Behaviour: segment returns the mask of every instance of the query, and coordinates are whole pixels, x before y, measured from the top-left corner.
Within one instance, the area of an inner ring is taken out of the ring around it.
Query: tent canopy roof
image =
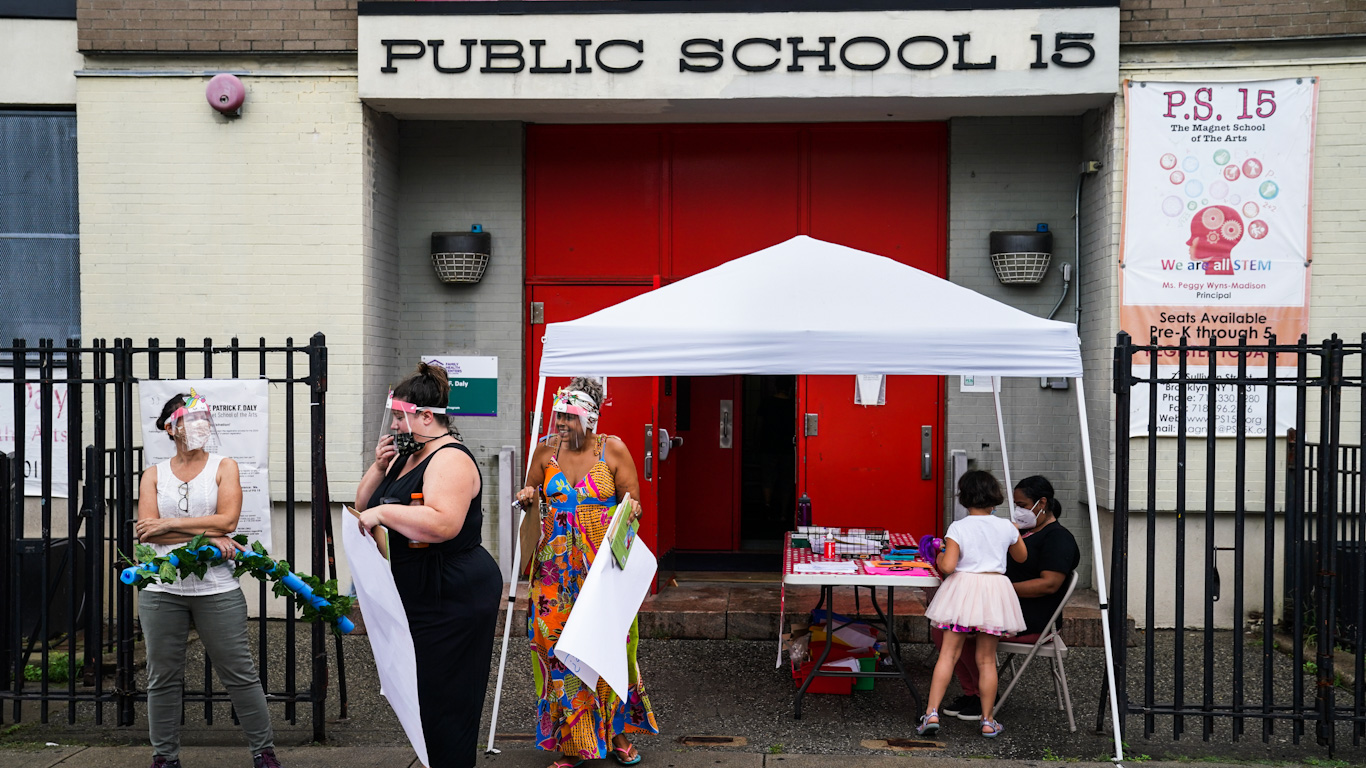
[[[860,374],[1042,376],[1078,377],[1083,373],[1075,325],[1040,318],[889,258],[800,235],[789,240],[575,320],[547,325],[540,369],[543,376],[594,376]]]

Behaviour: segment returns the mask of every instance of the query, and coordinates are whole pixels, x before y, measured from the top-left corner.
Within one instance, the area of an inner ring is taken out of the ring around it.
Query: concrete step
[[[819,587],[793,586],[786,589],[785,600],[780,584],[685,582],[675,586],[669,586],[646,598],[640,612],[640,630],[643,638],[776,640],[778,636],[780,603],[789,629],[794,619],[803,624],[819,599]],[[1100,647],[1103,640],[1098,598],[1094,591],[1078,590],[1063,614],[1063,640],[1071,647]],[[898,589],[894,595],[894,615],[898,634],[905,642],[929,642],[929,628],[924,612],[927,600],[923,589]],[[844,588],[836,591],[834,611],[846,615],[875,616],[866,589],[855,590]],[[518,589],[513,631],[526,627],[527,583],[522,581]],[[1127,619],[1129,645],[1134,644],[1133,620]],[[886,591],[879,589],[879,605],[885,610]]]

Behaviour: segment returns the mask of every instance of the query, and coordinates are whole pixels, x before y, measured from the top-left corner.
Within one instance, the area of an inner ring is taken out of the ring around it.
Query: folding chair
[[[1066,710],[1070,732],[1077,732],[1065,671],[1064,662],[1068,650],[1061,638],[1060,621],[1063,610],[1071,599],[1079,578],[1078,573],[1073,571],[1062,600],[1037,641],[1031,644],[1001,641],[998,645],[997,651],[1006,655],[999,670],[1009,666],[1012,672],[1010,683],[999,696],[995,704],[995,709],[1001,709],[1029,663],[1036,655],[1051,658],[1053,662],[1051,670],[1060,709]],[[1021,655],[1025,656],[1023,662],[1018,662]]]

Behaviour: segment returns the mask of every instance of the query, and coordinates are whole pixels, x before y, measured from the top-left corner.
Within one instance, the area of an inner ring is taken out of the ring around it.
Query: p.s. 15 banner
[[[1244,336],[1250,345],[1265,344],[1272,335],[1280,343],[1294,343],[1307,329],[1310,264],[1310,206],[1317,80],[1309,77],[1249,82],[1125,82],[1126,132],[1124,216],[1121,250],[1121,327],[1139,344],[1178,345],[1183,337],[1193,346],[1234,345]],[[1157,421],[1157,435],[1177,434],[1178,389],[1172,384],[1159,393],[1159,412],[1149,415],[1147,394],[1133,393],[1132,435],[1148,435],[1150,420]],[[1280,433],[1293,424],[1293,397],[1278,398],[1278,414],[1266,414],[1265,392],[1249,388],[1245,434],[1264,435],[1269,427]],[[1187,387],[1187,434],[1206,435],[1210,402],[1203,386]],[[1218,436],[1237,432],[1235,387],[1220,387],[1214,425]],[[1230,349],[1216,358],[1218,377],[1236,376],[1238,355]],[[1206,351],[1197,348],[1186,355],[1191,374],[1209,370]],[[1179,361],[1174,351],[1159,359],[1159,378],[1175,376]],[[1265,353],[1248,354],[1249,376],[1265,375]],[[1136,374],[1146,376],[1150,370],[1147,355],[1135,357]]]

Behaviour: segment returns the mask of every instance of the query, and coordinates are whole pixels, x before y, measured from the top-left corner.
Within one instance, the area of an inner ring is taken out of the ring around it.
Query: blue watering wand
[[[307,601],[317,610],[330,606],[327,600],[314,594],[312,588],[294,573],[286,570],[280,578],[280,582],[294,594]],[[237,558],[261,576],[274,576],[280,565],[260,554],[252,551],[242,551],[237,554]],[[141,581],[149,578],[157,572],[157,567],[149,563],[144,563],[123,569],[120,579],[125,585],[135,585]],[[209,560],[220,562],[224,559],[220,550],[212,545],[204,545],[195,550],[196,554],[207,554]],[[348,617],[338,617],[336,623],[337,627],[344,635],[354,631],[354,624]],[[172,566],[179,566],[179,558],[173,553],[166,558]]]

